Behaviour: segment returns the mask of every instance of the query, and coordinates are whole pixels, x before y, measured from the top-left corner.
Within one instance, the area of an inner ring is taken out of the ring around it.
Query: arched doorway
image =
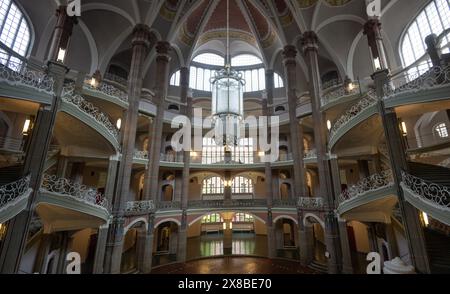
[[[154,239],[153,265],[160,265],[169,263],[177,260],[178,242],[178,234],[179,228],[178,224],[173,221],[167,221],[160,224],[155,228]]]
[[[324,228],[324,223],[320,218],[315,215],[309,214],[311,215],[306,215],[304,220],[305,230],[310,233],[305,237],[311,238],[312,242],[311,247],[312,247],[311,258],[313,261],[321,265],[327,266],[326,248]]]
[[[275,240],[277,252],[278,257],[294,259],[299,259],[298,244],[298,227],[294,220],[287,217],[283,217],[276,220],[275,224]]]
[[[169,202],[173,200],[173,196],[174,190],[172,186],[172,185],[167,184],[162,187],[162,201],[167,201]]]
[[[126,231],[123,242],[122,254],[121,263],[121,273],[128,273],[136,271],[138,266],[138,254],[137,250],[138,246],[138,235],[146,233],[146,224],[143,222],[138,222]]]

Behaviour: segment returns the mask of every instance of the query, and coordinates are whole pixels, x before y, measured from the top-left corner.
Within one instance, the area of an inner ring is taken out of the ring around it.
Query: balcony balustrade
[[[128,215],[142,214],[146,214],[150,213],[154,211],[156,207],[153,200],[145,200],[143,201],[128,201],[126,204],[125,213]]]
[[[322,209],[324,205],[323,198],[319,197],[300,197],[298,201],[298,207],[302,209],[311,210],[318,210]]]

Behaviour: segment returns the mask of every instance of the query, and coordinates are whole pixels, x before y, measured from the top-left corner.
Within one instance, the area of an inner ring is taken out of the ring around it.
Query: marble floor
[[[166,265],[153,269],[151,274],[318,274],[318,273],[306,267],[301,266],[298,262],[292,261],[252,257],[222,257],[220,258],[209,258],[182,263]]]

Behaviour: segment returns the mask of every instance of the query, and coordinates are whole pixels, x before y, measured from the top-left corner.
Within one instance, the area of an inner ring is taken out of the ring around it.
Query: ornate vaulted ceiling
[[[82,14],[74,31],[68,61],[71,68],[91,73],[99,68],[104,73],[112,60],[126,67],[129,63],[131,43],[130,36],[135,25],[141,23],[147,24],[153,31],[156,39],[169,41],[173,45],[172,62],[172,69],[188,65],[195,54],[208,50],[223,54],[226,23],[226,0],[82,0]],[[354,79],[368,76],[370,69],[367,42],[362,32],[363,26],[367,19],[365,0],[230,0],[232,49],[234,54],[247,52],[259,55],[267,67],[282,70],[281,57],[281,49],[288,44],[296,45],[300,49],[299,38],[303,31],[314,30],[318,35],[320,44],[321,70],[326,71],[334,68],[343,76],[347,75]],[[403,29],[429,0],[382,0],[382,21],[385,31],[384,39],[387,52],[393,69],[400,65],[398,48]],[[38,60],[44,60],[55,22],[54,12],[57,6],[67,0],[40,0],[43,5],[35,5],[35,1],[23,0],[15,0],[23,6],[33,24],[33,29],[35,38],[31,55]],[[301,78],[307,79],[305,62],[299,53],[298,60]],[[144,66],[150,74],[155,54],[153,50],[149,55]]]

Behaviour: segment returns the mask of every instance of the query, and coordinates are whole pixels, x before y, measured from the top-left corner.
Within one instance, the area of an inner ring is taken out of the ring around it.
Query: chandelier
[[[226,46],[226,59],[224,68],[215,72],[210,81],[212,85],[212,119],[216,133],[215,140],[217,145],[221,145],[226,147],[226,149],[237,145],[240,137],[240,131],[243,114],[243,88],[245,85],[245,81],[242,77],[242,74],[236,71],[231,68],[229,26],[229,0],[227,0],[227,23]]]

